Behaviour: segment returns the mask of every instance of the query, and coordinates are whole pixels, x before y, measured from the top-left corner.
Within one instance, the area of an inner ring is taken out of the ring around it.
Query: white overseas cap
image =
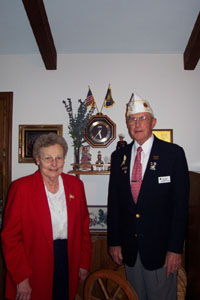
[[[127,110],[126,114],[128,118],[131,114],[134,114],[146,112],[149,113],[154,117],[154,114],[152,109],[148,101],[145,100],[140,98],[138,95],[134,94],[132,94],[132,96],[127,105]]]

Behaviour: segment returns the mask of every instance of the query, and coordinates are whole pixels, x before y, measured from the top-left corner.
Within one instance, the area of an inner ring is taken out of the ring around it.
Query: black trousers
[[[68,264],[68,260],[67,243],[67,239],[62,240],[58,239],[59,240],[54,240],[54,270],[53,285],[53,289],[52,300],[68,300],[69,298],[69,283]]]

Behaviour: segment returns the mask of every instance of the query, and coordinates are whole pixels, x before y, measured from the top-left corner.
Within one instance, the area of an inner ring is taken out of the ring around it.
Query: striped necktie
[[[132,173],[131,182],[131,189],[133,198],[135,203],[137,203],[137,201],[141,185],[142,181],[142,170],[141,157],[142,147],[138,147],[137,150],[137,154],[135,160],[133,169]]]

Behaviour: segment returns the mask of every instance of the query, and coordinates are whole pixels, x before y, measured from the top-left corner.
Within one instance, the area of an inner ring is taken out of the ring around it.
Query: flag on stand
[[[115,103],[112,97],[112,94],[110,84],[109,84],[108,88],[104,101],[104,107],[109,107],[114,105]]]
[[[94,98],[92,93],[90,87],[89,88],[86,99],[85,100],[86,107],[93,106],[91,107],[95,107],[96,106]]]

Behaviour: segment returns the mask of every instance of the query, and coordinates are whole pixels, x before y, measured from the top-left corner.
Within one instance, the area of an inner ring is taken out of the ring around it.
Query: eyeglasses
[[[136,123],[137,121],[143,123],[149,120],[149,117],[145,115],[139,117],[135,117],[131,116],[133,117],[130,116],[128,119],[128,122],[131,123]]]
[[[46,157],[40,157],[45,163],[49,164],[54,162],[55,160],[56,163],[60,163],[63,162],[64,158],[63,156],[59,156],[55,158],[48,156]]]

